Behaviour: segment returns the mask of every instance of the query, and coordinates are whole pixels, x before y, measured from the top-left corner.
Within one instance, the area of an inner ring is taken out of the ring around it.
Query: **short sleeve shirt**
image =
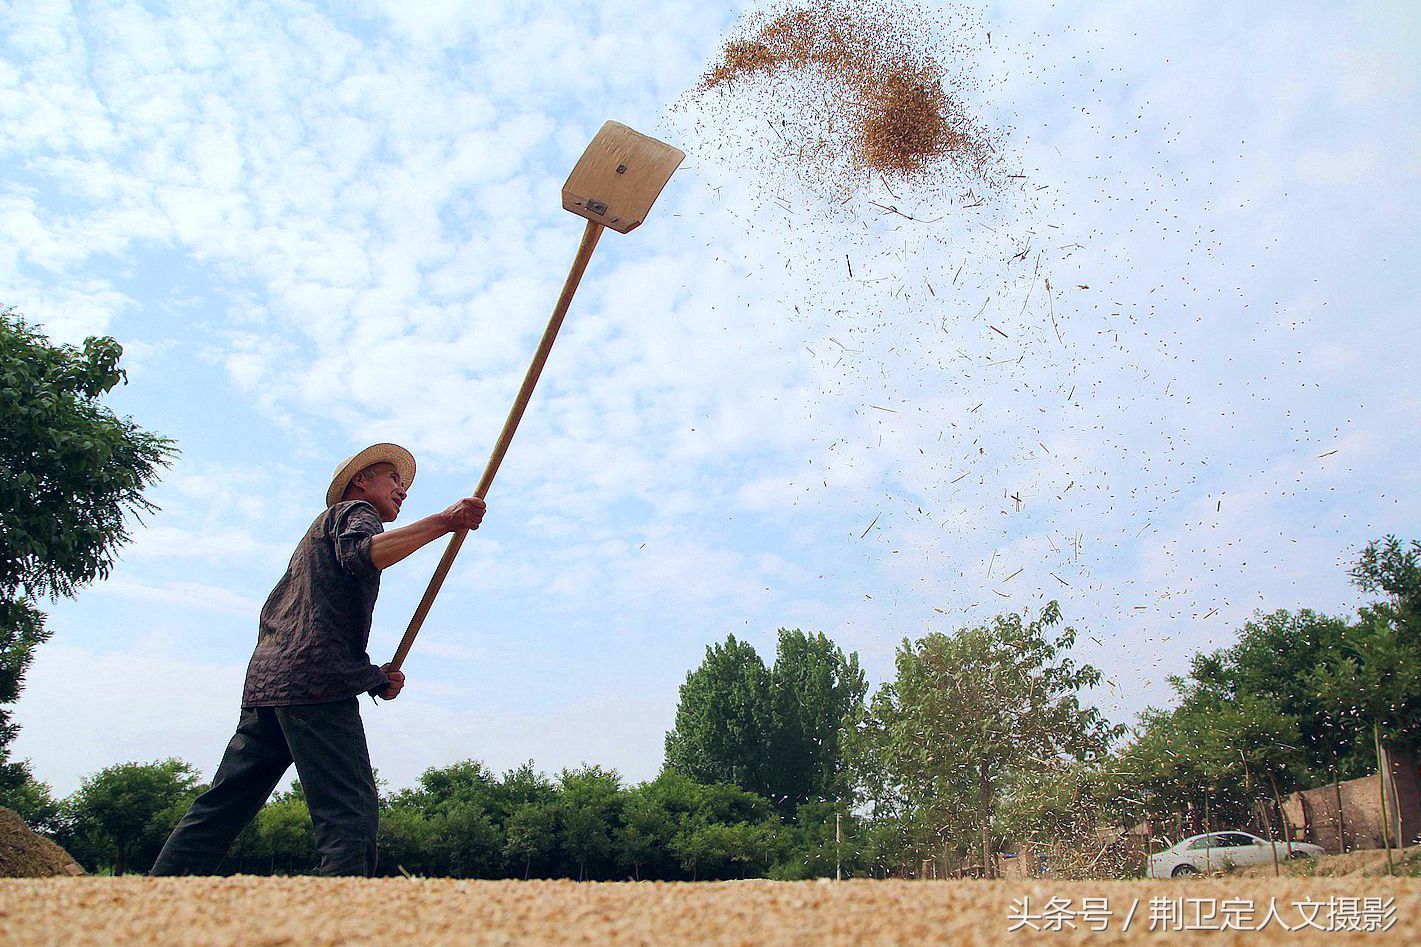
[[[380,689],[389,681],[385,673],[371,663],[367,650],[374,605],[378,595],[380,575],[371,558],[371,539],[384,530],[375,508],[365,501],[346,501],[330,507],[311,524],[292,555],[288,568],[269,596],[260,613],[258,641],[247,670],[242,699],[243,707],[325,703]]]

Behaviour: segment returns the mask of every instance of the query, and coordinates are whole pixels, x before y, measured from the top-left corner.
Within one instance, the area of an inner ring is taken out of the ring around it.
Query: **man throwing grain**
[[[247,670],[237,731],[227,747],[210,789],[199,796],[176,826],[150,872],[154,875],[212,874],[239,832],[253,819],[293,761],[313,820],[320,874],[369,876],[375,871],[378,800],[357,698],[362,693],[394,700],[405,685],[402,671],[372,665],[366,649],[382,570],[443,535],[461,529],[478,529],[486,510],[482,498],[463,498],[442,512],[386,533],[382,525],[396,519],[415,474],[415,460],[407,450],[394,444],[374,444],[338,467],[326,495],[327,508],[309,527],[260,613],[258,641]]]

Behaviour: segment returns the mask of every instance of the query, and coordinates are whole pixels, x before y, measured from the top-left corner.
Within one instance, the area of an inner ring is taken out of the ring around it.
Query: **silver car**
[[[1271,842],[1245,832],[1230,831],[1198,835],[1186,838],[1168,849],[1148,856],[1146,877],[1157,878],[1177,877],[1243,866],[1272,863],[1275,847],[1279,861],[1289,858],[1289,846],[1283,842]],[[1325,853],[1323,848],[1314,844],[1295,842],[1290,845],[1293,858],[1315,858]]]

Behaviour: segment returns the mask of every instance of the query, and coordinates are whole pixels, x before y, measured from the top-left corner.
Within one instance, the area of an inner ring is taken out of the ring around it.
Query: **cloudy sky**
[[[679,685],[710,643],[735,633],[771,657],[777,627],[825,631],[883,681],[900,640],[1058,601],[1108,682],[1093,697],[1119,721],[1166,697],[1165,678],[1262,608],[1354,609],[1345,567],[1368,538],[1421,535],[1416,386],[1421,18],[1410,4],[1175,5],[1002,3],[975,9],[930,6],[922,34],[1021,178],[970,209],[947,178],[910,185],[804,172],[768,132],[796,83],[689,94],[751,6],[676,2],[23,2],[0,7],[0,263],[4,300],[63,342],[107,332],[123,342],[129,381],[112,406],[177,441],[183,455],[151,494],[162,510],[139,528],[110,579],[50,608],[54,639],[39,652],[18,710],[18,752],[61,794],[105,764],[181,755],[210,776],[233,725],[258,612],[342,457],[377,439],[407,444],[421,464],[405,517],[434,513],[474,486],[574,252],[582,222],[560,209],[559,187],[591,135],[609,117],[681,146],[689,156],[640,230],[604,236],[526,419],[492,490],[487,525],[469,540],[409,660],[406,695],[364,712],[377,767],[391,786],[409,785],[423,768],[473,756],[500,771],[531,758],[544,771],[595,761],[638,781],[656,774]],[[435,545],[385,573],[371,656],[387,660],[439,556]]]

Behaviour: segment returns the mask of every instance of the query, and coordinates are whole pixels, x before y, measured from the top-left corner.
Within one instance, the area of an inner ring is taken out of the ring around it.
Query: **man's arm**
[[[381,570],[402,560],[415,551],[437,538],[460,529],[478,529],[486,510],[485,500],[475,497],[460,500],[442,512],[425,517],[407,526],[377,534],[371,538],[370,549],[371,560],[375,568]]]

